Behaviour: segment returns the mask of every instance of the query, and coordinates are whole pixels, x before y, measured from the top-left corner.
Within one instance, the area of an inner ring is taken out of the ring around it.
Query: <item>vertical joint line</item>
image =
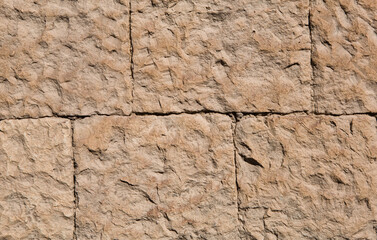
[[[237,114],[231,114],[231,117],[233,121],[232,137],[233,143],[234,161],[234,168],[235,178],[236,196],[236,200],[237,214],[237,218],[239,226],[239,233],[243,227],[243,226],[240,220],[240,216],[239,197],[239,191],[238,178],[237,173],[238,175],[237,162],[237,157],[236,138],[236,130],[238,119],[236,115]]]
[[[73,185],[74,203],[74,220],[73,239],[76,240],[77,240],[77,210],[79,201],[76,187],[77,183],[76,176],[77,168],[77,164],[75,159],[74,148],[75,147],[74,140],[74,120],[71,120],[71,135],[72,153],[73,172]]]
[[[132,83],[131,84],[132,88],[131,92],[132,100],[131,100],[133,103],[134,95],[134,64],[133,57],[134,51],[132,35],[132,0],[129,0],[129,32],[130,50],[130,65],[131,79]]]
[[[311,107],[313,112],[317,112],[317,110],[315,98],[315,89],[314,91],[315,84],[314,67],[315,65],[313,61],[313,46],[312,23],[311,15],[312,13],[311,9],[312,5],[311,1],[309,1],[308,21],[308,25],[310,41],[310,56],[311,74],[311,99],[312,105]]]

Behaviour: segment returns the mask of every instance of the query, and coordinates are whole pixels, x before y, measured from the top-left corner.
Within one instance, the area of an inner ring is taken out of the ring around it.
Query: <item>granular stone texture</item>
[[[342,114],[346,113],[377,112],[377,0],[362,0],[358,1],[348,0],[327,1],[321,0],[313,0],[312,25],[313,48],[314,52],[313,56],[315,84],[314,88],[317,111],[327,113]]]
[[[31,116],[35,117],[57,115],[85,115],[97,113],[108,114],[130,114],[131,89],[129,22],[129,6],[128,1],[105,1],[91,0],[65,1],[55,0],[51,1],[41,0],[30,1],[22,0],[0,0],[0,118]]]
[[[232,122],[228,116],[214,114],[204,115],[183,115],[173,116],[94,117],[76,121],[74,126],[75,156],[77,164],[77,190],[79,202],[77,216],[77,239],[237,239],[238,229],[234,157]]]
[[[8,240],[25,239],[72,239],[74,228],[73,168],[72,157],[72,144],[71,125],[69,120],[52,118],[53,119],[27,120],[9,120],[0,122],[0,239]]]
[[[228,111],[261,112],[286,112],[311,110],[311,94],[310,37],[308,24],[309,0],[267,1],[231,1],[227,0],[181,1],[140,0],[132,2],[132,30],[134,53],[134,98],[133,111],[138,112],[179,112],[209,110],[221,112]]]
[[[238,152],[237,164],[240,210],[240,218],[244,228],[242,232],[246,239],[365,239],[372,240],[376,239],[377,220],[377,140],[376,119],[368,116],[352,116],[340,117],[290,115],[292,116],[246,117],[237,124],[236,137],[236,144]]]

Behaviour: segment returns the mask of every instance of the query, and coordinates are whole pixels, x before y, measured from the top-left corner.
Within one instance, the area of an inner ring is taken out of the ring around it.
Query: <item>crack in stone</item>
[[[259,162],[255,159],[251,157],[247,157],[241,154],[240,155],[246,163],[256,166],[258,166],[264,168],[264,166]]]
[[[32,117],[28,116],[22,117],[10,117],[0,118],[0,121],[11,120],[28,120],[33,119],[56,118],[68,119],[70,120],[83,119],[96,116],[114,116],[119,117],[142,116],[175,116],[187,114],[191,115],[198,114],[219,114],[231,116],[242,116],[241,118],[245,116],[285,116],[290,115],[301,114],[309,116],[331,116],[335,117],[344,116],[366,116],[377,117],[377,112],[367,112],[345,113],[339,114],[323,112],[296,111],[288,112],[222,112],[207,110],[203,110],[199,111],[172,112],[160,113],[162,112],[134,112],[130,114],[107,114],[99,113],[84,115],[62,115],[56,114],[37,117]]]
[[[283,115],[297,114],[301,113],[304,114],[308,114],[309,112],[305,110],[303,111],[282,112],[255,112],[249,111],[251,112],[243,111],[238,111],[240,112],[234,111],[225,111],[203,110],[197,110],[199,111],[194,111],[174,112],[133,112],[132,114],[140,116],[145,116],[149,115],[158,116],[167,116],[171,115],[190,114],[221,114],[234,116],[238,118],[238,116],[249,115],[261,116],[276,115],[280,115],[285,116]]]
[[[240,219],[240,215],[239,196],[239,188],[237,176],[238,169],[237,168],[237,157],[236,138],[236,130],[238,119],[243,117],[242,116],[234,114],[233,114],[229,116],[232,118],[233,122],[232,136],[233,140],[234,161],[234,167],[235,179],[236,195],[236,199],[237,215],[237,219],[239,227],[239,233],[241,236],[241,228],[243,228],[243,224],[241,220]]]
[[[315,97],[315,87],[314,89],[315,84],[315,80],[314,71],[315,65],[313,59],[313,37],[312,30],[311,13],[312,2],[310,0],[309,2],[308,21],[308,25],[310,41],[310,57],[311,75],[311,99],[312,105],[311,107],[313,112],[317,112],[317,109]]]
[[[73,170],[74,170],[73,175],[73,185],[74,203],[74,222],[73,239],[76,240],[77,240],[77,211],[79,200],[77,191],[76,187],[77,183],[76,176],[77,168],[77,164],[75,158],[74,151],[75,147],[74,140],[74,120],[70,120],[71,126],[71,138],[72,150],[72,154]]]
[[[144,197],[150,202],[156,205],[157,205],[157,204],[150,196],[147,192],[138,187],[138,185],[132,184],[126,180],[122,179],[118,180],[122,183],[126,184],[128,186],[132,189],[137,191],[143,194]]]
[[[131,104],[133,107],[134,93],[134,84],[135,80],[134,75],[134,63],[133,59],[134,51],[132,35],[132,0],[129,0],[129,32],[130,50],[130,68],[131,76],[132,82],[131,80],[132,90],[131,89],[132,104]]]

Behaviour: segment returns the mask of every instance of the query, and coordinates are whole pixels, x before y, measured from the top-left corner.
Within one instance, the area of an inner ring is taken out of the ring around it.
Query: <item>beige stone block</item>
[[[88,0],[68,1],[55,0],[51,1],[41,0],[30,1],[24,0],[0,1],[0,117],[35,117],[57,115],[86,115],[98,113],[105,114],[128,114],[132,111],[130,104],[132,92],[130,61],[129,21],[129,0],[109,1]]]
[[[70,121],[56,118],[46,118],[38,120],[12,120],[0,122],[0,239],[14,240],[19,239],[73,239],[74,223],[73,165],[72,159],[71,128]]]
[[[308,24],[309,0],[267,1],[230,1],[224,0],[208,1],[178,1],[142,0],[132,2],[132,38],[134,50],[134,98],[133,111],[138,112],[180,112],[209,110],[213,111],[278,112],[304,111],[310,109],[311,93],[310,39]]]
[[[75,157],[78,165],[77,174],[77,188],[79,200],[77,216],[77,234],[79,239],[236,239],[238,232],[234,156],[231,119],[227,116],[214,114],[202,115],[185,115],[159,116],[103,117],[93,117],[75,121],[74,131]]]
[[[330,1],[314,0],[312,10],[312,25],[314,76],[315,80],[314,91],[317,111],[324,113],[345,114],[368,112],[377,112],[377,2],[374,0],[364,0],[360,1],[342,0]]]
[[[240,210],[240,219],[243,224],[243,234],[248,239],[365,239],[372,240],[376,239],[377,219],[377,142],[376,119],[368,116],[351,116],[341,117],[288,115],[290,116],[244,117],[237,126],[236,139],[238,154],[237,162]]]

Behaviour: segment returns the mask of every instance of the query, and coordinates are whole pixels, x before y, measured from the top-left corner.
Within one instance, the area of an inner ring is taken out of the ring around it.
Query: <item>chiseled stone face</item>
[[[73,239],[74,224],[73,165],[72,160],[71,125],[69,120],[51,118],[53,119],[27,120],[18,120],[0,121],[0,239]]]
[[[216,111],[279,112],[301,111],[310,109],[311,93],[310,41],[308,24],[309,0],[267,1],[232,1],[228,0],[182,1],[141,0],[132,2],[132,30],[134,53],[134,98],[133,111],[138,112],[176,112],[210,110]]]
[[[77,216],[77,234],[79,239],[184,239],[237,239],[238,230],[234,156],[231,119],[227,116],[215,114],[203,115],[183,115],[172,116],[93,117],[75,121],[74,139],[75,143],[75,158],[77,162],[77,189],[79,200]]]
[[[377,112],[377,2],[374,0],[367,0],[353,1],[349,0],[335,1],[331,1],[313,0],[312,20],[313,32],[312,30],[314,52],[313,61],[315,65],[314,70],[315,86],[314,90],[317,109],[320,112],[326,112],[338,114],[349,113],[372,112]]]
[[[376,119],[367,116],[328,117],[322,116],[293,116],[253,117],[244,117],[237,126],[236,135],[236,144],[239,155],[237,159],[237,163],[240,206],[240,218],[244,228],[243,232],[254,239],[363,239],[373,240],[376,236],[377,220],[377,144]]]
[[[65,115],[84,115],[97,113],[108,114],[116,113],[121,114],[128,114],[132,111],[129,103],[131,99],[130,53],[129,30],[129,5],[128,0],[110,1],[86,0],[71,1],[49,0],[37,0],[33,1],[19,0],[0,0],[0,118],[11,117],[31,117],[50,116],[54,114]]]

